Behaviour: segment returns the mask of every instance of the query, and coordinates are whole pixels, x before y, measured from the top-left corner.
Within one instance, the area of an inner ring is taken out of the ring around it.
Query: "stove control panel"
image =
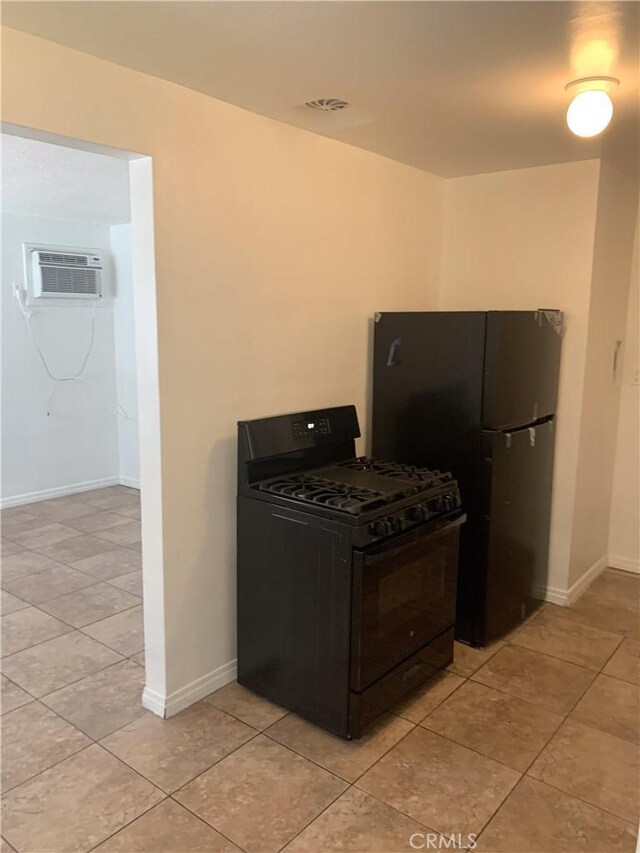
[[[304,438],[315,435],[320,435],[327,436],[331,433],[329,418],[321,418],[319,419],[311,418],[306,420],[294,421],[292,424],[292,430],[294,438]]]
[[[388,516],[371,521],[366,529],[369,542],[385,538],[440,516],[445,515],[461,507],[460,495],[456,490],[437,495],[422,502],[408,507]]]

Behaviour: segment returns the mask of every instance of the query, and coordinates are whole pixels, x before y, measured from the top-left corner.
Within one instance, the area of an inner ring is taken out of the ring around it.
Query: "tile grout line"
[[[12,685],[21,690],[25,693],[30,697],[30,701],[39,701],[37,697],[32,694],[27,690],[23,688],[12,679],[7,676],[4,672],[1,672],[2,676],[8,680]],[[12,710],[18,710],[21,708],[26,706],[30,702],[26,702],[23,704]],[[14,712],[12,711],[2,712],[2,718],[7,714]]]
[[[203,701],[220,711],[226,714],[236,720],[257,730],[259,734],[264,734],[268,728],[274,725],[293,713],[283,708],[283,712],[282,716],[270,723],[264,728],[258,728],[236,714],[222,708],[209,700],[209,697],[214,695],[219,690],[223,689],[225,685],[221,688],[219,688],[201,699],[197,702]],[[282,708],[279,705],[275,707]]]
[[[87,735],[91,742],[70,755],[58,761],[16,786],[2,793],[2,798],[11,791],[15,791],[22,785],[32,781],[65,761],[75,757],[93,746],[97,746],[106,752],[124,766],[131,772],[143,779],[155,789],[164,795],[158,802],[154,803],[126,824],[107,837],[117,834],[125,826],[127,826],[135,820],[171,796],[141,773],[133,768],[109,750],[104,747],[103,744]],[[95,847],[107,840],[107,838],[103,838],[87,851],[95,849]]]
[[[14,580],[21,580],[24,578],[36,577],[42,573],[51,571],[51,570],[59,567],[74,569],[69,565],[58,561],[58,566],[50,566],[35,572],[25,573]],[[22,598],[29,606],[38,607],[39,605],[71,593],[63,593],[60,595],[56,595],[51,598],[47,598],[40,601],[37,604],[29,602]],[[76,592],[100,582],[99,580],[94,578],[94,584],[88,584],[75,590],[71,590],[71,592]],[[1,589],[17,598],[21,598],[5,586]],[[77,570],[87,578],[94,577],[84,572]],[[32,551],[28,551],[28,553],[39,553]],[[12,614],[3,614],[7,616]]]
[[[121,661],[113,661],[106,665],[101,667],[90,673],[86,674],[79,678],[69,682],[65,684],[60,687],[54,689],[45,694],[41,697],[35,696],[24,688],[17,682],[16,682],[11,679],[10,680],[30,695],[35,699],[39,701],[47,696],[49,696],[53,693],[77,683],[92,675],[102,672],[115,664],[120,663],[124,660],[128,660],[131,659],[124,656],[121,656]],[[105,646],[106,649],[113,652],[113,649]],[[6,660],[12,656],[7,656],[8,657],[1,660]],[[69,632],[66,634],[59,636],[67,636]],[[18,652],[14,654],[21,654]],[[46,642],[51,642],[49,641],[43,641]],[[100,642],[96,640],[95,642]]]
[[[599,674],[601,674],[604,667],[620,647],[625,639],[629,639],[622,635],[616,634],[616,636],[620,637],[620,641],[607,659],[596,672],[594,677],[581,693],[579,697],[567,712],[560,715],[564,717],[557,728],[547,741],[526,770],[522,775],[520,779],[488,821],[487,822],[479,835],[477,840],[480,840],[481,836],[489,825],[498,814],[511,796],[520,785],[525,778],[534,780],[543,784],[548,784],[547,782],[537,779],[529,774],[529,771],[535,762],[550,743],[564,724],[570,719],[570,715],[573,711],[578,703],[583,697],[587,691],[593,684]],[[562,790],[553,785],[549,785],[562,793],[566,796],[573,797],[578,800],[593,808],[599,809],[606,813],[613,814],[613,813],[599,807],[579,797],[574,797],[574,795]],[[519,645],[509,640],[505,645]],[[626,820],[618,815],[613,815],[621,820]],[[574,622],[574,624],[582,624],[584,623]],[[597,627],[588,625],[585,627]],[[611,634],[616,632],[607,632]],[[549,655],[549,657],[554,657],[553,655]],[[560,657],[556,659],[563,660]],[[505,694],[509,696],[513,694]],[[544,651],[539,653],[544,654]],[[570,663],[570,661],[564,661]],[[594,729],[594,730],[598,731],[600,730]]]
[[[586,669],[594,670],[597,672],[601,672],[601,667],[599,668],[594,667],[565,658],[551,652],[544,652],[541,650],[514,641],[507,644],[513,646],[546,655],[560,661],[582,667]],[[624,636],[613,632],[605,632],[620,639],[619,640],[616,646],[602,666],[606,665],[606,663],[619,647],[625,638]],[[591,626],[582,626],[585,627],[593,627]],[[581,623],[572,623],[577,624]]]
[[[248,739],[237,746],[203,770],[199,772],[194,777],[178,787],[175,791],[171,792],[169,796],[173,797],[182,791],[193,782],[201,777],[213,767],[239,750],[244,746],[255,740],[262,732],[258,730],[246,723],[243,723],[255,732]]]
[[[603,674],[607,675],[607,673],[604,673],[604,668],[606,667],[613,657],[618,651],[622,645],[628,638],[621,635],[616,636],[621,636],[621,640],[603,664],[599,670],[599,674]]]
[[[352,783],[347,783],[347,787],[336,796],[313,817],[306,823],[291,837],[283,845],[278,848],[278,853],[280,853],[297,838],[313,823],[318,819],[339,799],[354,787]]]
[[[142,553],[127,546],[118,546],[119,549],[124,550],[136,555],[140,560],[140,566],[125,572],[110,579],[101,578],[97,578],[82,567],[81,569],[77,564],[87,559],[93,559],[91,557],[69,562],[60,561],[61,564],[73,569],[87,576],[95,579],[99,582],[107,583],[117,577],[121,577],[128,574],[142,570]],[[108,554],[112,554],[116,549],[112,549],[92,556],[96,557],[100,557]]]
[[[459,691],[469,679],[466,677],[458,675],[457,677],[462,678],[462,682],[455,687],[450,693],[441,699],[422,717],[420,721],[416,722],[402,715],[402,713],[392,712],[397,716],[410,722],[414,723],[415,726],[421,726],[422,724],[430,715]],[[449,672],[448,670],[444,670],[444,672]],[[456,673],[452,673],[450,674],[457,675]]]
[[[525,775],[524,773],[520,773],[520,777],[515,782],[513,786],[508,791],[499,803],[497,807],[482,825],[480,829],[476,834],[476,840],[479,838],[494,817],[508,800],[513,792],[521,782]]]
[[[526,775],[530,767],[537,759],[540,754],[546,747],[566,720],[567,718],[559,714],[563,718],[526,768],[522,770],[507,764],[503,761],[480,751],[476,748],[467,744],[457,741],[450,737],[428,728],[421,723],[418,726],[428,732],[444,739],[455,745],[469,750],[475,753],[481,757],[494,762],[508,769],[520,774],[521,776]],[[512,698],[518,699],[510,694],[502,694]],[[426,719],[431,715],[427,715]]]
[[[140,667],[136,662],[131,660],[131,658],[123,658],[122,660],[114,662],[94,672],[88,674],[79,679],[62,686],[51,691],[40,697],[32,697],[37,701],[41,702],[45,707],[49,708],[66,720],[63,716],[48,705],[45,700],[49,698],[55,694],[67,689],[84,681],[117,666],[119,666],[126,661],[130,661],[136,666]],[[108,734],[112,734],[117,731],[130,723],[126,723]],[[141,713],[147,710],[140,703]],[[73,725],[81,731],[77,725],[69,720],[66,721]],[[106,737],[109,735],[104,735],[101,737]],[[88,737],[92,736],[85,733]],[[139,667],[143,670],[145,668]],[[12,711],[7,713],[13,713]],[[19,708],[14,710],[19,710]],[[99,742],[95,739],[96,742]]]
[[[95,744],[100,746],[124,764],[121,759],[101,744],[99,739],[94,738],[94,737],[81,729],[74,723],[66,718],[55,709],[45,703],[43,700],[61,690],[78,683],[83,680],[106,670],[123,662],[124,661],[118,661],[98,671],[62,687],[55,690],[48,694],[46,694],[42,697],[32,697],[32,700],[41,704],[44,708],[52,713],[59,718],[65,723],[73,728],[82,735],[89,739],[90,743],[85,745],[69,755],[62,758],[30,777],[2,792],[2,796],[12,790],[18,787],[22,784],[35,778],[61,763],[65,760],[77,754],[92,745]],[[17,708],[2,715],[7,717],[14,713],[23,709],[28,704],[33,704],[29,702],[24,705]],[[131,721],[124,724],[108,734],[101,737],[103,739],[126,727],[128,724],[129,726]],[[151,784],[160,790],[159,786],[154,783],[138,771],[133,768],[129,768],[142,777]],[[141,712],[145,710],[140,704]]]
[[[174,792],[167,792],[158,783],[154,782],[111,750],[103,741],[130,725],[132,723],[126,723],[113,732],[94,742],[100,746],[111,755],[118,759],[119,761],[160,790],[168,797],[172,798],[194,781],[247,744],[253,741],[261,732],[256,730],[244,723],[255,732],[251,737],[234,748],[228,753],[218,759],[191,779],[181,785]]]
[[[84,633],[81,629],[71,626],[67,623],[60,619],[58,621],[70,628],[70,630],[56,636],[43,640],[37,642],[32,644],[32,645],[11,653],[5,655],[0,658],[0,661],[5,661],[15,656],[43,645],[49,642],[66,637],[73,633],[82,634],[87,638],[92,640],[100,645],[104,646],[107,650],[121,654],[120,652],[116,652],[116,650],[102,642],[95,639],[89,635]],[[51,618],[58,618],[52,616],[46,612],[34,605],[29,606],[38,610],[48,616],[51,616]],[[141,605],[134,605],[128,609],[133,609],[136,607]],[[14,681],[19,687],[21,686],[18,681]],[[140,652],[133,652],[134,655]],[[84,627],[91,627],[88,625]],[[21,612],[20,610],[15,612]],[[125,610],[120,612],[126,612]],[[105,618],[111,618],[110,616]],[[127,657],[124,654],[123,657]],[[23,608],[24,610],[28,608]],[[11,613],[7,615],[12,615]],[[118,615],[117,613],[113,615]],[[97,621],[102,621],[101,619]],[[95,622],[91,624],[96,624]],[[4,672],[1,673],[4,674]]]
[[[508,646],[524,649],[533,653],[543,655],[548,658],[561,661],[593,673],[597,673],[600,671],[591,667],[561,658],[547,652],[519,645],[508,640],[503,647]],[[475,675],[490,661],[486,661],[474,674]],[[624,639],[623,635],[615,635],[619,636]]]
[[[511,790],[506,798],[504,799],[491,817],[483,827],[476,840],[477,841],[481,840],[482,835],[505,806],[510,798],[521,785],[524,779],[527,778],[525,773],[521,777]],[[535,851],[531,852],[535,853]]]
[[[179,801],[174,798],[174,794],[178,793],[217,764],[235,752],[243,746],[254,740],[261,732],[256,730],[254,735],[224,756],[178,788],[173,793],[169,793],[138,770],[134,768],[121,758],[114,753],[104,744],[101,741],[126,727],[131,723],[126,723],[108,735],[106,735],[100,740],[94,740],[93,743],[99,746],[109,754],[133,772],[142,778],[158,790],[165,795],[163,799],[154,804],[110,835],[109,834],[108,839],[112,837],[156,806],[168,799],[172,799],[179,805],[186,809],[205,824],[221,834],[232,843],[236,844],[216,828]],[[107,838],[104,838],[89,850],[94,850],[96,846],[105,842]]]
[[[109,646],[104,640],[97,640],[81,628],[78,631],[88,638],[100,643],[110,650],[127,658],[138,654],[144,650],[144,639],[143,642],[143,646],[129,655],[125,654],[121,651],[119,651],[112,646]],[[125,611],[121,611],[121,613],[125,613],[129,612],[137,607],[143,607],[142,603],[134,606]],[[95,625],[104,620],[98,620],[98,622],[91,624]],[[89,625],[85,626],[85,628],[92,627]],[[114,614],[115,617],[120,614]],[[110,619],[114,617],[106,617]]]
[[[24,551],[35,553],[73,568],[72,561],[67,561],[52,557],[42,551],[43,548],[50,548],[81,537],[89,537],[98,539],[112,546],[105,551],[76,560],[75,562],[115,550],[119,548],[125,549],[140,554],[131,543],[124,545],[105,538],[98,535],[98,530],[92,533],[84,532],[65,524],[61,522],[48,522],[48,524],[58,524],[74,534],[54,542],[37,546],[25,545],[16,541],[12,543],[18,546]],[[140,520],[136,519],[128,519],[133,523],[141,524]],[[40,525],[43,527],[48,525]]]
[[[142,598],[131,593],[121,590],[125,594],[139,599],[135,604],[131,604],[124,608],[108,615],[104,616],[80,626],[75,626],[63,619],[59,616],[55,616],[42,608],[38,608],[44,613],[56,619],[76,631],[83,632],[83,628],[87,628],[118,615],[126,612],[142,605],[143,603]],[[59,596],[60,599],[66,595],[72,595],[76,592],[82,592],[83,589],[90,589],[93,587],[85,587],[79,590]],[[54,601],[58,599],[53,599],[49,601]],[[116,586],[112,588],[118,589]],[[42,603],[50,603],[48,601]]]
[[[602,805],[597,805],[576,793],[570,792],[546,780],[532,776],[527,772],[522,776],[548,786],[568,797],[575,799],[593,808],[617,818],[637,828],[633,821],[623,817]],[[600,731],[590,726],[586,726],[596,732]]]
[[[237,847],[245,853],[249,853],[239,842],[235,841],[223,833],[223,832],[194,811],[191,807],[176,799],[172,793],[168,798],[187,811],[196,818],[204,823],[208,827],[218,833],[224,838],[232,844]],[[245,742],[249,743],[250,741]]]
[[[51,618],[70,628],[70,631],[66,632],[57,636],[63,636],[73,631],[82,632],[82,628],[87,628],[100,622],[142,605],[143,601],[141,597],[123,590],[119,590],[125,594],[137,598],[138,602],[130,605],[105,617],[101,617],[95,621],[87,623],[82,626],[74,626],[61,617],[50,613],[39,605],[28,605],[28,607],[14,612],[18,613],[30,608],[38,610],[42,614]],[[48,599],[40,604],[47,604],[60,598],[90,589],[94,586],[100,585],[101,581],[97,584],[88,586],[63,594],[54,599]],[[2,655],[2,659],[34,647],[43,643],[51,639],[56,639],[56,636],[44,640],[39,641],[16,651],[6,655]],[[14,615],[12,613],[6,615]],[[114,589],[119,589],[115,586]],[[137,652],[132,653],[137,655]]]
[[[424,822],[406,813],[392,805],[359,787],[355,784],[356,780],[350,783],[343,779],[347,784],[347,788],[343,791],[328,804],[279,849],[278,853],[282,851],[297,838],[312,824],[317,820],[339,799],[345,795],[351,790],[355,790],[370,798],[376,802],[389,808],[396,813],[413,821],[428,831],[443,835]],[[360,779],[368,771],[364,771],[358,779]],[[382,756],[370,767],[373,767],[383,756]],[[404,739],[405,735],[400,740]]]
[[[350,787],[354,787],[368,796],[371,797],[378,802],[381,802],[408,818],[415,821],[441,836],[446,836],[446,834],[429,826],[416,818],[412,815],[400,808],[392,805],[385,800],[380,799],[368,791],[357,784],[363,777],[367,773],[373,769],[382,759],[386,757],[387,753],[386,753],[378,759],[362,774],[354,782]],[[498,809],[500,808],[520,782],[525,775],[512,768],[507,768],[515,772],[520,773],[520,777],[506,794]],[[404,735],[394,746],[395,747],[420,725],[418,724],[411,730]],[[445,736],[438,735],[441,738],[457,746],[461,746],[456,742],[444,737]],[[487,823],[495,816],[492,814]],[[482,755],[481,757],[486,758],[488,757]],[[435,732],[430,733],[437,735]],[[480,833],[478,833],[479,838]]]
[[[170,799],[171,799],[170,795],[165,795],[161,800],[151,805],[115,831],[104,838],[101,839],[92,846],[81,853],[91,853],[103,844],[112,839],[122,831],[134,823],[155,808]]]
[[[44,708],[52,713],[66,724],[71,726],[80,734],[87,738],[90,742],[83,745],[69,754],[64,756],[36,773],[24,779],[18,783],[2,791],[2,798],[22,785],[32,781],[44,773],[60,764],[64,761],[78,754],[96,743],[96,741],[60,715],[55,711],[42,703],[36,699]],[[16,712],[15,711],[7,714],[7,716]],[[15,710],[18,711],[23,710],[19,708]]]
[[[555,618],[565,619],[573,624],[576,624],[597,629],[598,630],[605,631],[607,630],[595,625],[593,625],[589,622],[580,621],[577,619],[571,617],[571,608],[573,605],[564,606],[558,605],[553,605],[561,608],[568,614],[565,616]],[[619,601],[601,596],[602,601],[615,605],[631,613],[632,611]],[[633,637],[629,637],[625,634],[623,634],[624,639],[634,639]],[[586,592],[590,589],[588,588],[583,592]],[[611,633],[618,633],[616,632],[608,631]],[[552,610],[550,615],[553,615]],[[574,602],[575,605],[578,602]]]
[[[331,805],[351,788],[355,786],[353,783],[345,779],[334,772],[329,770],[308,757],[303,755],[292,748],[278,741],[274,738],[267,734],[268,728],[276,724],[279,720],[272,723],[267,729],[261,730],[255,730],[255,734],[248,740],[241,744],[229,753],[204,770],[175,791],[168,795],[178,803],[215,830],[227,838],[214,824],[210,824],[205,818],[199,815],[188,806],[174,797],[203,775],[237,751],[254,740],[261,735],[265,736],[272,742],[286,749],[306,761],[312,764],[342,782],[348,786],[336,796],[301,829],[293,836],[286,841],[284,846],[278,849],[281,850],[292,842],[294,838],[331,806]],[[231,714],[228,714],[246,725],[251,725]],[[237,846],[241,846],[238,842],[228,839]],[[285,714],[279,719],[282,719],[289,714]],[[416,724],[412,724],[411,732]],[[390,749],[397,744],[392,744],[389,748]],[[221,711],[217,706],[212,706]],[[225,711],[222,713],[229,713]]]
[[[75,592],[79,592],[83,589],[87,589],[91,586],[101,583],[107,583],[117,589],[119,589],[129,595],[134,595],[142,600],[142,596],[136,595],[136,593],[130,593],[113,583],[111,582],[117,578],[121,578],[139,571],[142,571],[142,555],[137,551],[122,544],[121,548],[139,556],[141,565],[137,568],[122,572],[120,575],[115,575],[111,578],[99,578],[80,568],[72,562],[65,562],[62,560],[57,560],[52,557],[47,557],[47,555],[33,549],[28,548],[24,548],[23,551],[30,554],[35,554],[40,557],[46,557],[52,561],[55,565],[51,566],[47,566],[34,572],[26,572],[22,575],[19,575],[15,580],[22,578],[32,577],[55,568],[58,566],[64,566],[85,576],[92,579],[93,583],[69,592],[64,592],[51,598],[47,598],[35,604],[27,601],[24,602],[30,607],[36,607],[41,610],[40,604],[46,604],[50,601],[53,601],[66,595],[71,595]],[[18,598],[19,596],[4,587],[1,588]],[[112,550],[101,552],[104,554],[110,554]],[[75,563],[81,562],[82,560],[88,558],[81,558],[81,560],[76,560]],[[103,555],[101,554],[95,554],[98,557]],[[8,616],[12,614],[3,614]],[[62,618],[60,621],[65,622]],[[132,605],[133,608],[136,605]],[[18,611],[13,611],[17,613]],[[72,625],[71,627],[76,627]]]
[[[274,737],[268,733],[268,729],[261,732],[273,742],[287,749],[302,758],[334,776],[351,786],[355,785],[355,783],[392,749],[396,746],[412,731],[416,728],[416,724],[402,718],[405,722],[409,722],[412,726],[399,740],[392,744],[376,759],[372,765],[361,773],[353,780],[345,779],[336,771],[329,770],[326,766],[320,764],[314,759],[309,757],[298,751],[293,747],[279,741]]]

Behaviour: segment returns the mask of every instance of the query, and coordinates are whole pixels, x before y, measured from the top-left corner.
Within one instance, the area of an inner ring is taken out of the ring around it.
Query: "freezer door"
[[[532,311],[492,311],[487,313],[482,414],[482,425],[488,429],[507,429],[527,424],[556,412],[561,339],[558,323],[558,312]]]
[[[539,585],[545,585],[548,559],[551,483],[553,464],[554,423],[550,421],[534,428],[526,428],[510,433],[484,432],[490,481],[487,493],[488,506],[483,518],[486,525],[487,558],[486,569],[484,643],[498,638],[516,626],[535,606],[535,594]]]

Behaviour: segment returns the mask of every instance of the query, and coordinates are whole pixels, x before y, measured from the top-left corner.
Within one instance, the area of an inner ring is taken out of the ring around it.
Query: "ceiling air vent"
[[[327,112],[342,110],[348,107],[349,103],[343,100],[335,98],[322,98],[320,99],[313,100],[305,102],[305,106],[313,110]]]

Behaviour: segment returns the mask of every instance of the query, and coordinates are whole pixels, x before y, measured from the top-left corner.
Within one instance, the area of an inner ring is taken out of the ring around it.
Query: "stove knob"
[[[442,499],[444,511],[449,512],[454,508],[454,502],[452,494],[445,494]]]
[[[388,535],[389,531],[385,520],[378,520],[380,521],[375,521],[370,524],[368,529],[371,534],[376,537],[382,537]]]
[[[415,505],[407,509],[405,513],[405,517],[408,521],[415,522],[420,522],[424,520],[425,516],[425,509],[420,505]]]
[[[398,516],[393,516],[388,519],[388,525],[391,532],[395,533],[401,530],[401,520]]]

